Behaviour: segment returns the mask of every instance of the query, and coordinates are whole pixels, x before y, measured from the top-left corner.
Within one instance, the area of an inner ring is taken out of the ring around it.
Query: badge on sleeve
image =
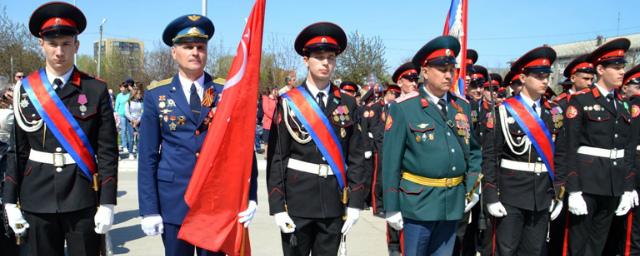
[[[573,106],[569,106],[566,112],[566,116],[568,119],[572,119],[575,118],[578,114],[578,110]]]
[[[386,131],[390,130],[393,124],[392,116],[390,115],[388,115],[386,119],[385,130]]]
[[[630,113],[631,111],[632,118],[635,118],[639,116],[640,114],[640,106],[636,105],[632,105],[631,109]]]

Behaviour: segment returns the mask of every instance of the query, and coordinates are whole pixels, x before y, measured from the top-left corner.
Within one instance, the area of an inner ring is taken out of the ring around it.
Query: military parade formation
[[[513,62],[504,77],[476,64],[481,54],[469,48],[461,61],[461,43],[453,36],[439,36],[426,42],[409,61],[396,68],[389,83],[362,86],[349,80],[334,84],[337,57],[349,47],[345,31],[333,22],[317,22],[304,27],[291,46],[302,60],[308,74],[295,84],[279,89],[269,131],[265,173],[269,212],[280,231],[283,256],[338,255],[345,253],[346,237],[363,214],[371,214],[386,220],[387,255],[640,255],[640,204],[637,190],[640,185],[638,137],[640,130],[640,65],[628,68],[625,56],[631,43],[626,37],[608,41],[588,54],[577,56],[564,68],[561,94],[555,95],[550,81],[557,52],[548,45],[531,49]],[[79,45],[78,36],[87,27],[83,11],[67,3],[51,2],[36,8],[29,21],[29,29],[42,49],[46,65],[21,79],[10,95],[15,122],[3,161],[4,174],[2,196],[6,236],[2,235],[2,255],[105,255],[116,206],[118,154],[117,129],[106,83],[79,70],[72,62]],[[197,247],[177,237],[189,208],[183,198],[217,107],[222,101],[223,87],[204,71],[207,61],[207,46],[215,31],[213,22],[205,16],[190,13],[168,23],[162,37],[178,67],[172,76],[146,88],[139,131],[138,188],[140,227],[146,236],[161,235],[165,255],[226,255]],[[258,166],[254,156],[248,203],[238,215],[238,222],[247,228],[256,214]],[[461,66],[466,66],[465,96],[452,92]]]

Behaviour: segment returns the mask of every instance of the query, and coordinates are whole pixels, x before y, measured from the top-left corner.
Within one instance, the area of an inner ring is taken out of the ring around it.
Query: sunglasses
[[[414,73],[412,74],[403,75],[402,78],[406,79],[412,82],[416,82],[420,79],[419,78],[418,74]]]
[[[21,75],[18,75],[14,77],[18,78],[22,78],[25,76]]]

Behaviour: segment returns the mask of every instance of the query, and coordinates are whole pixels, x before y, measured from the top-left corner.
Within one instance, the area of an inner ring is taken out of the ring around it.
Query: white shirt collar
[[[331,84],[327,85],[324,89],[321,90],[314,86],[307,84],[307,89],[308,87],[309,92],[313,98],[317,100],[317,95],[320,91],[324,92],[325,96],[323,99],[326,105],[327,102],[331,86]]]
[[[64,87],[64,85],[68,82],[70,78],[72,73],[73,73],[74,67],[71,68],[71,69],[61,76],[54,76],[51,74],[47,74],[47,79],[51,85],[52,86],[54,86],[54,80],[57,78],[61,80],[62,82],[62,86],[60,87]]]
[[[538,115],[539,117],[541,113],[541,106],[540,102],[541,100],[539,99],[535,101],[533,100],[529,97],[522,93],[520,95],[527,105],[531,108],[534,103],[536,104],[536,111]]]
[[[608,90],[596,83],[594,83],[594,84],[598,89],[603,96],[606,97],[609,93],[614,92]]]
[[[203,73],[199,78],[194,81],[190,80],[189,78],[183,77],[179,72],[178,74],[181,86],[188,103],[189,102],[190,104],[191,86],[193,84],[195,84],[197,94],[202,101],[204,90],[204,78],[205,76],[203,71]]]
[[[427,90],[425,86],[422,86],[423,89],[427,94],[429,98],[432,103],[437,104],[440,99],[444,99],[445,103],[447,103],[448,97],[448,93],[443,93],[445,94],[441,97],[438,97],[434,95],[430,92]]]

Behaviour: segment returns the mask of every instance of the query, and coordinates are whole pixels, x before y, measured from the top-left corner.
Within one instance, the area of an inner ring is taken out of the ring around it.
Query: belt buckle
[[[453,178],[445,178],[445,185],[447,188],[451,188],[453,185]]]
[[[53,165],[56,167],[63,167],[65,163],[64,153],[52,153],[53,161]]]
[[[326,178],[328,175],[329,170],[329,166],[325,164],[319,164],[318,175],[324,178]]]
[[[537,174],[541,173],[542,171],[542,165],[539,163],[533,163],[533,172]]]

